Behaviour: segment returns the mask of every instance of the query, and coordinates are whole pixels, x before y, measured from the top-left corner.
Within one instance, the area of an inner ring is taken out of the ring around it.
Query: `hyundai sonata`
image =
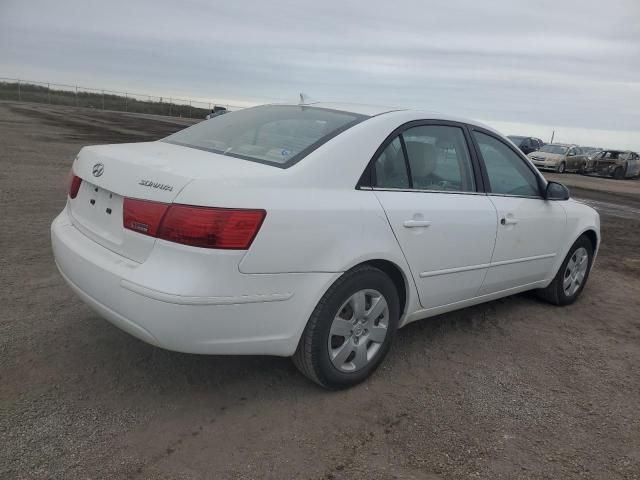
[[[66,208],[52,223],[52,243],[57,266],[70,287],[92,308],[116,326],[153,345],[177,351],[204,354],[256,354],[290,356],[305,375],[322,386],[338,389],[364,380],[387,355],[396,329],[417,320],[535,288],[549,302],[562,306],[574,302],[584,288],[599,245],[599,216],[592,208],[570,199],[568,190],[560,184],[546,181],[531,163],[510,141],[490,128],[471,121],[442,115],[358,105],[315,104],[260,106],[218,116],[155,142],[84,147],[73,164]]]

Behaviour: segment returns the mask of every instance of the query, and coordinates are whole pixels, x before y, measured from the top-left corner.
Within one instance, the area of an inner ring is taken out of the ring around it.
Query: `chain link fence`
[[[103,89],[89,88],[81,86],[50,83],[11,78],[0,77],[0,100],[8,100],[90,108],[96,109],[191,118],[203,118],[215,107],[223,107],[229,110],[236,110],[244,107],[212,102],[207,102],[181,98],[167,97]]]

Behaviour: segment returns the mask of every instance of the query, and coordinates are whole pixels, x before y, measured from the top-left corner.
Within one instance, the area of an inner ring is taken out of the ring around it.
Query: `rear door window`
[[[401,189],[408,189],[410,185],[406,164],[400,137],[398,136],[387,146],[379,156],[374,163],[375,179],[375,186],[380,188]]]
[[[423,125],[409,128],[397,136],[380,154],[373,163],[374,177],[373,187],[383,188],[457,192],[475,192],[476,188],[471,160],[463,130],[459,127],[440,125]]]
[[[413,188],[422,190],[472,192],[476,190],[471,161],[463,131],[460,127],[433,125],[425,125],[411,128],[402,133],[406,148]]]

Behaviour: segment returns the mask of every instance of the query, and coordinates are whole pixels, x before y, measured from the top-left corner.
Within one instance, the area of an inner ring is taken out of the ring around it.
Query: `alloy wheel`
[[[568,262],[564,273],[563,288],[565,295],[569,297],[575,294],[581,286],[586,274],[588,266],[588,251],[583,247],[579,247],[573,254]]]
[[[343,372],[354,372],[360,370],[370,363],[379,351],[387,336],[389,323],[389,307],[384,296],[376,290],[366,289],[355,293],[346,300],[340,308],[331,325],[328,341],[328,349],[331,362],[339,370]]]

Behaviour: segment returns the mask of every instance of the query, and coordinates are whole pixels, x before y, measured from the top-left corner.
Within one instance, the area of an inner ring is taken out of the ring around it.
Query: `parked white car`
[[[51,226],[55,261],[64,279],[86,303],[114,325],[151,344],[177,351],[204,354],[257,354],[290,356],[303,373],[324,387],[341,388],[364,380],[388,353],[396,329],[413,321],[536,288],[545,299],[562,306],[574,302],[584,288],[599,245],[599,216],[592,208],[569,199],[568,190],[560,184],[546,181],[524,155],[504,137],[487,127],[467,120],[421,112],[352,105],[316,104],[260,106],[219,116],[155,142],[84,147],[75,160],[67,205]]]

